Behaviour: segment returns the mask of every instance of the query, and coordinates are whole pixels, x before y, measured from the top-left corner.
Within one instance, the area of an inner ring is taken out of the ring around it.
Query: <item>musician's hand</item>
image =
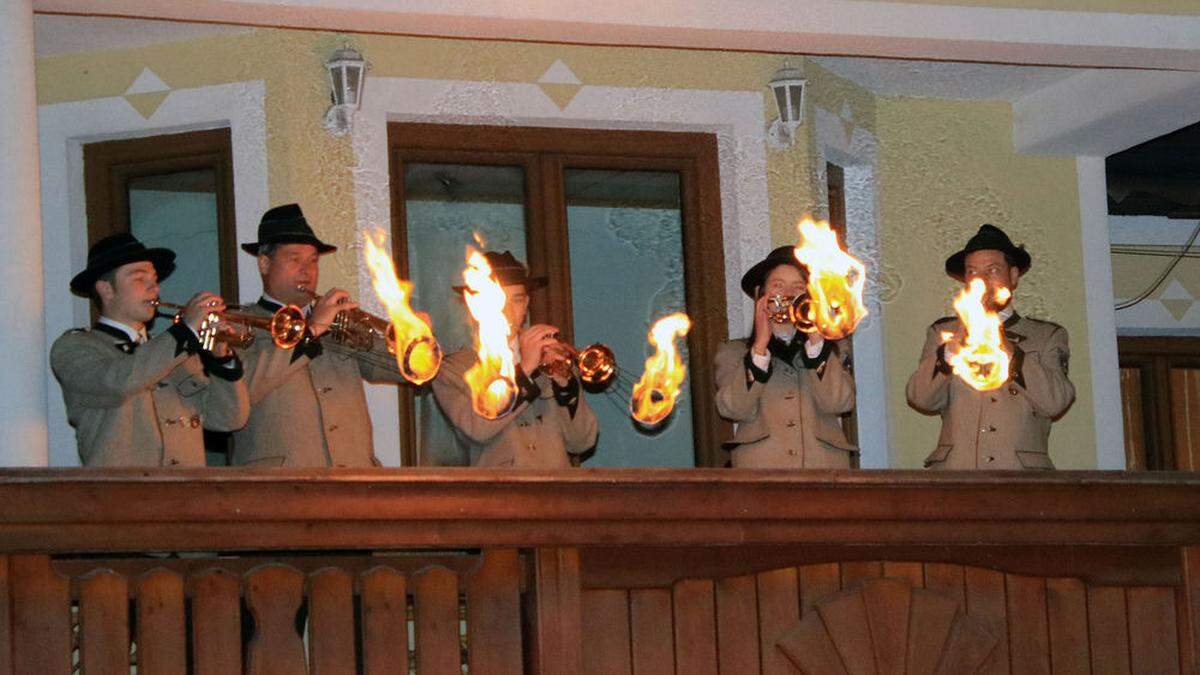
[[[335,319],[336,315],[340,312],[357,308],[358,304],[350,300],[348,292],[341,289],[333,288],[324,295],[317,299],[310,314],[308,326],[310,332],[314,337],[318,337],[328,331]]]
[[[572,349],[560,341],[556,341],[543,348],[543,363],[564,362],[570,363],[574,358]],[[573,375],[571,366],[564,368],[552,368],[547,370],[547,375],[560,387],[565,387]]]
[[[824,336],[818,331],[814,331],[810,333],[806,333],[806,342],[811,345],[823,344],[825,340]]]
[[[225,303],[223,299],[211,292],[200,292],[193,296],[186,305],[183,311],[183,321],[198,335],[206,317],[210,314],[216,312],[221,312],[225,310]]]
[[[764,294],[755,301],[754,310],[754,332],[752,342],[753,351],[759,354],[766,354],[768,345],[772,335],[768,313],[768,309],[769,298]]]
[[[548,345],[557,343],[557,339],[552,336],[559,331],[556,327],[545,324],[536,324],[522,330],[519,334],[518,340],[520,352],[520,366],[527,376],[531,377],[543,361],[543,351]]]

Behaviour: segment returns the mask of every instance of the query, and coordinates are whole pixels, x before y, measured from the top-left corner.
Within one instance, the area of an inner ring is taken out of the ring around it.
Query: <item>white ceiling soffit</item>
[[[187,40],[217,34],[226,34],[253,31],[252,27],[212,24],[143,20],[137,19],[117,20],[107,17],[51,15],[35,15],[34,20],[36,57],[43,57],[87,51],[96,51],[128,48]]]
[[[1077,68],[1063,68],[935,61],[830,57],[814,57],[813,61],[830,72],[856,83],[877,95],[926,98],[1012,101],[1028,93],[1083,72]]]
[[[1007,9],[850,0],[660,0],[648,4],[642,0],[529,0],[255,0],[33,0],[36,12],[105,15],[268,26],[286,26],[350,31],[599,44],[632,45],[1002,62],[1007,63],[1200,69],[1200,17]]]

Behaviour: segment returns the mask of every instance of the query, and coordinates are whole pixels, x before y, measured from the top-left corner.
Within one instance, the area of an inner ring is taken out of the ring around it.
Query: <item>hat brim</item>
[[[133,252],[105,259],[94,266],[90,266],[73,277],[70,283],[71,291],[82,296],[88,296],[92,292],[94,283],[103,275],[124,265],[136,262],[148,261],[153,265],[159,282],[165,281],[175,270],[175,253],[169,249],[161,248],[149,248],[141,251]]]
[[[1022,276],[1031,268],[1031,255],[1021,246],[1009,248],[966,248],[950,256],[945,263],[945,270],[947,275],[961,282],[965,280],[965,259],[971,253],[981,250],[998,250],[1005,254],[1010,260],[1013,266],[1017,268]]]
[[[548,285],[548,279],[544,276],[529,277],[509,279],[497,279],[501,286],[520,285],[524,285],[527,291],[537,290]],[[469,289],[464,285],[455,285],[450,287],[457,295],[465,292]]]
[[[741,280],[741,287],[744,293],[751,298],[755,298],[756,290],[764,284],[767,276],[777,267],[783,265],[790,265],[796,268],[803,274],[807,275],[807,271],[793,255],[790,254],[786,257],[780,257],[769,256],[753,266],[744,274]]]
[[[272,237],[265,241],[252,242],[242,244],[241,247],[244,251],[252,255],[258,255],[260,247],[266,245],[273,245],[295,243],[308,244],[312,245],[317,249],[318,255],[322,255],[334,252],[338,250],[337,246],[327,244],[314,237],[302,235],[282,235],[284,236]]]

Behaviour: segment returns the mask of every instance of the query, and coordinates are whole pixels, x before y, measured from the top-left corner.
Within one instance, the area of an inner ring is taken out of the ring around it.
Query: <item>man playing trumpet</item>
[[[545,277],[530,277],[526,268],[508,251],[501,253],[489,252],[484,255],[505,295],[504,313],[510,327],[511,343],[517,364],[516,373],[517,397],[512,411],[495,419],[488,419],[475,412],[470,389],[463,376],[475,363],[477,355],[473,349],[465,348],[448,356],[432,385],[436,401],[453,426],[463,446],[462,464],[521,468],[564,468],[572,466],[569,455],[582,453],[596,445],[598,423],[593,411],[582,395],[579,379],[569,368],[560,368],[561,362],[574,356],[571,349],[560,341],[558,328],[545,324],[525,325],[531,291],[546,284]],[[465,287],[454,287],[457,293],[465,292]]]
[[[1056,324],[1020,316],[1014,308],[1011,298],[1022,276],[1031,266],[1031,254],[1014,244],[1001,229],[985,223],[962,250],[946,259],[945,273],[968,286],[977,279],[985,285],[984,310],[997,313],[1002,324],[1000,348],[1008,355],[1008,378],[999,387],[981,390],[954,374],[946,354],[964,342],[965,330],[959,317],[946,317],[931,324],[917,369],[906,384],[909,404],[922,413],[941,415],[942,425],[937,447],[924,462],[930,469],[1054,469],[1046,446],[1052,422],[1063,415],[1075,399],[1075,390],[1068,377],[1069,348],[1067,330]]]
[[[104,238],[89,249],[87,268],[73,278],[70,285],[74,294],[91,296],[101,315],[91,330],[73,329],[56,340],[50,354],[51,368],[62,386],[69,422],[75,427],[80,458],[85,466],[205,466],[203,428],[229,432],[245,424],[249,410],[249,399],[240,361],[226,345],[218,341],[210,351],[203,349],[198,336],[212,313],[224,310],[224,301],[212,293],[198,293],[184,307],[176,323],[157,336],[148,338],[146,326],[157,313],[159,283],[174,271],[175,253],[163,248],[147,248],[128,232]]]
[[[335,288],[318,297],[313,292],[318,283],[320,256],[338,250],[318,239],[296,203],[271,208],[262,217],[258,231],[258,241],[241,245],[244,251],[256,256],[264,291],[263,296],[249,312],[268,318],[287,305],[302,308],[308,316],[305,335],[294,347],[282,346],[263,333],[244,354],[251,409],[248,424],[236,434],[232,464],[250,466],[322,467],[363,467],[380,465],[373,451],[373,433],[362,382],[404,382],[383,340],[376,340],[368,350],[353,352],[336,349],[322,340],[340,313],[358,308],[345,290]]]
[[[836,341],[826,341],[818,332],[802,333],[786,316],[786,306],[807,292],[807,272],[796,259],[792,246],[779,247],[745,273],[740,283],[744,292],[755,300],[753,333],[748,340],[734,340],[721,347],[716,357],[717,408],[721,416],[737,424],[734,436],[724,447],[730,451],[734,468],[850,468],[850,457],[859,449],[845,437],[839,417],[853,409],[855,401],[854,379]]]

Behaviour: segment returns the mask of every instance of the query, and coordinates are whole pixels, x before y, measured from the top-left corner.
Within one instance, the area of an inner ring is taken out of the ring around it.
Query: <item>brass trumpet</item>
[[[207,315],[199,332],[203,348],[210,351],[216,342],[223,342],[235,348],[245,349],[253,344],[254,336],[250,329],[256,328],[268,332],[276,345],[284,349],[290,349],[300,342],[304,335],[307,324],[303,311],[294,305],[287,305],[268,317],[234,311],[212,312]],[[179,323],[186,305],[166,302],[156,298],[150,303],[153,307],[177,310],[172,321]],[[242,326],[243,330],[230,333],[219,331],[220,323]]]
[[[793,324],[799,332],[810,333],[817,331],[813,302],[808,294],[801,294],[796,296],[774,295],[768,298],[767,310],[768,318],[771,322],[779,324]]]
[[[617,366],[614,353],[607,345],[596,343],[579,350],[562,340],[561,334],[555,333],[550,336],[566,348],[568,355],[550,359],[541,364],[543,371],[550,375],[568,379],[576,371],[582,382],[597,391],[608,386],[616,376]]]

